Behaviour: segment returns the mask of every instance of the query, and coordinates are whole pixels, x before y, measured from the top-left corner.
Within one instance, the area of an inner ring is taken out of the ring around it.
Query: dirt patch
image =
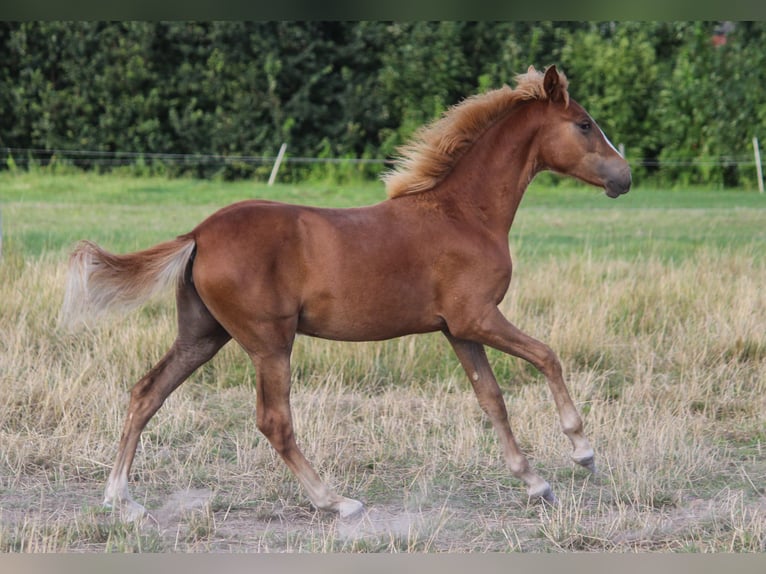
[[[189,489],[171,493],[167,498],[166,502],[158,509],[150,512],[150,519],[156,522],[157,526],[162,530],[177,529],[181,523],[191,512],[198,511],[205,511],[209,508],[214,496],[214,491],[207,489]]]
[[[122,524],[115,514],[101,506],[101,482],[50,483],[32,480],[3,491],[0,500],[0,552],[203,552],[493,552],[608,551],[766,552],[766,495],[748,488],[724,487],[708,496],[680,495],[653,507],[614,497],[608,487],[593,479],[569,492],[560,489],[561,507],[554,508],[528,502],[521,489],[495,489],[488,495],[489,486],[456,483],[447,490],[433,488],[426,492],[391,493],[392,499],[369,504],[362,515],[346,520],[329,513],[316,511],[295,491],[287,488],[282,495],[270,500],[234,498],[225,488],[177,488],[163,495],[157,488],[135,488],[136,499],[148,508],[150,515],[139,524]],[[756,485],[762,480],[761,466],[749,469]]]

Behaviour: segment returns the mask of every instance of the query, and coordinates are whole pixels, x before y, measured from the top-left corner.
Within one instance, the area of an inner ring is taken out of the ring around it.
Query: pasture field
[[[522,485],[506,471],[495,437],[446,341],[438,334],[354,345],[299,337],[294,353],[292,398],[298,442],[325,480],[341,493],[365,501],[368,511],[363,518],[346,520],[313,509],[294,478],[255,427],[254,372],[241,350],[231,343],[179,388],[147,426],[133,467],[131,492],[154,516],[140,524],[123,524],[100,505],[133,382],[160,358],[175,335],[171,294],[137,311],[76,333],[61,332],[56,326],[68,251],[78,238],[93,239],[114,252],[141,249],[186,231],[220,206],[255,196],[316,205],[353,206],[384,200],[383,184],[336,185],[317,183],[294,186],[50,173],[0,173],[3,254],[0,264],[0,552],[562,552],[764,552],[766,544],[766,198],[753,191],[636,189],[615,201],[582,185],[531,185],[510,234],[515,275],[502,309],[517,326],[551,345],[561,357],[571,394],[583,415],[601,472],[594,476],[573,464],[544,379],[520,360],[490,352],[519,443],[561,499],[557,508],[529,501]]]

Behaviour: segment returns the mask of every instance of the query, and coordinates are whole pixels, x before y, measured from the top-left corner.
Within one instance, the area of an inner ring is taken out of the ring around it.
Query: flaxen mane
[[[436,186],[450,171],[459,157],[466,151],[487,128],[507,112],[516,102],[534,99],[544,100],[548,97],[543,86],[544,74],[530,67],[527,73],[516,76],[516,88],[512,89],[508,86],[470,97],[446,111],[442,117],[416,131],[411,141],[398,149],[400,156],[395,163],[395,167],[382,176],[389,198],[430,190]],[[567,81],[565,75],[559,72],[561,85],[566,91]]]

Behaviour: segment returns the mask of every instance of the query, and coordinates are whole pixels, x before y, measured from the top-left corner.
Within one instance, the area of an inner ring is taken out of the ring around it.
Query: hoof
[[[593,475],[597,474],[597,468],[595,462],[595,457],[591,454],[590,456],[579,459],[574,459],[576,463],[590,471]]]
[[[119,501],[116,505],[108,499],[103,502],[104,507],[111,510],[119,515],[119,518],[122,522],[131,523],[139,522],[149,515],[145,507],[131,499]]]
[[[359,501],[346,498],[336,507],[340,517],[344,519],[356,517],[361,514],[364,509],[363,503]]]
[[[528,490],[528,496],[531,498],[537,498],[548,504],[554,506],[558,506],[558,500],[549,484],[546,481],[542,486],[537,488],[533,490],[531,489]]]
[[[540,497],[543,502],[551,506],[555,507],[559,505],[559,501],[551,489],[550,488]]]

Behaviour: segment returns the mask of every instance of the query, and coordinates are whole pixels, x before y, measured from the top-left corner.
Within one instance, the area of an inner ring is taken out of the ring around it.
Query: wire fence
[[[33,161],[43,164],[55,160],[67,160],[73,162],[86,162],[95,165],[112,166],[129,165],[139,161],[155,161],[176,164],[240,163],[258,165],[273,165],[278,156],[231,155],[225,154],[179,153],[132,152],[114,151],[50,149],[18,148],[6,147],[0,149],[3,158],[10,159],[17,164]],[[304,157],[288,155],[282,160],[286,163],[305,164],[309,163],[352,164],[374,164],[389,165],[393,163],[393,159],[381,158],[352,158]]]
[[[684,167],[707,166],[720,166],[725,167],[734,166],[751,167],[756,165],[754,159],[750,158],[727,156],[722,156],[717,158],[697,159],[685,159],[671,160],[665,159],[661,160],[655,159],[635,159],[627,158],[632,165],[647,167]]]
[[[86,162],[106,166],[127,165],[143,160],[188,164],[215,163],[239,163],[259,165],[273,165],[278,156],[231,155],[225,154],[132,152],[117,151],[18,148],[6,147],[0,149],[1,158],[10,158],[17,164],[32,161],[47,163],[55,159]],[[713,158],[695,159],[627,158],[633,166],[654,167],[732,166],[755,166],[753,155],[745,156],[730,155]],[[287,156],[282,160],[286,163],[370,164],[392,165],[395,160],[388,158],[316,157]]]
[[[288,152],[283,158],[269,155],[258,156],[254,155],[112,151],[5,147],[0,149],[0,165],[4,163],[24,167],[34,164],[45,166],[54,163],[87,168],[100,168],[104,169],[135,165],[165,165],[180,168],[219,168],[248,166],[252,169],[261,168],[266,174],[279,159],[279,163],[297,166],[360,166],[370,171],[376,166],[383,168],[390,167],[395,161],[391,158],[317,157],[291,156]],[[717,157],[691,158],[633,158],[628,154],[627,159],[633,168],[641,167],[653,172],[667,169],[671,170],[723,168],[758,168],[760,174],[759,156],[755,155],[725,155]]]

